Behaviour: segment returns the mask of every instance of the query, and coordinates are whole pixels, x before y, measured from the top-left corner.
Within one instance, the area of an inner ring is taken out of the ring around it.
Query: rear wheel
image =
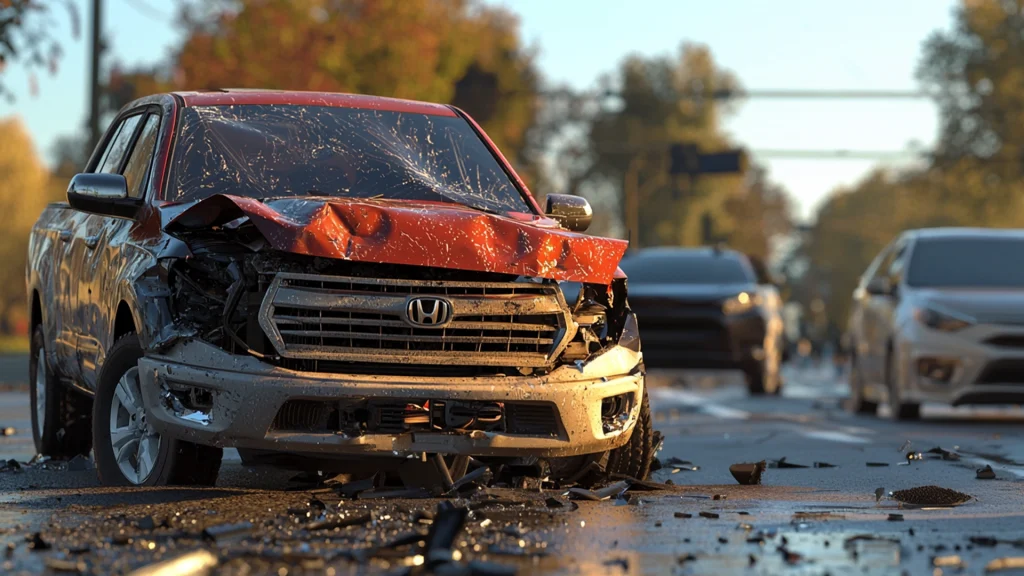
[[[62,459],[88,453],[91,447],[91,437],[89,427],[90,407],[88,398],[69,389],[57,381],[47,365],[43,328],[40,324],[34,329],[31,343],[29,368],[31,416],[34,442],[37,453],[54,458]]]
[[[125,485],[213,485],[216,481],[222,458],[222,450],[161,436],[148,422],[140,385],[138,361],[144,355],[136,334],[132,333],[120,338],[112,348],[99,374],[93,414],[93,431],[96,465],[101,483],[112,486]]]

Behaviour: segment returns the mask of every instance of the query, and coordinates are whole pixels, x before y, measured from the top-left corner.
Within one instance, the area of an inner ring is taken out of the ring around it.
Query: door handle
[[[94,249],[98,244],[100,237],[99,233],[95,235],[88,236],[83,239],[85,246],[89,249]]]
[[[68,230],[61,230],[58,235],[60,240],[64,242],[70,241],[72,237],[72,232]]]

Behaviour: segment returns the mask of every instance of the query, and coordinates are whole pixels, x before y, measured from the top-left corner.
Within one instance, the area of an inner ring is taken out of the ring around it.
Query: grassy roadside
[[[0,335],[0,355],[13,354],[27,354],[29,351],[29,340],[27,336]]]

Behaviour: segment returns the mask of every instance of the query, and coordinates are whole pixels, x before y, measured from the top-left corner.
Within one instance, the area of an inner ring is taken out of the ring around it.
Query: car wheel
[[[554,459],[550,461],[552,476],[561,480],[577,477],[583,469],[595,463],[608,474],[617,474],[643,480],[649,476],[654,456],[654,434],[647,392],[645,387],[638,420],[631,432],[630,440],[620,447],[606,452],[581,456]],[[577,480],[584,485],[600,481],[604,478],[598,473],[584,475]]]
[[[888,401],[893,418],[900,421],[915,420],[919,419],[920,415],[920,403],[906,403],[901,400],[901,395],[898,378],[896,363],[891,351],[886,360],[886,376],[888,391]]]
[[[162,436],[148,423],[140,385],[138,361],[144,355],[136,334],[132,333],[121,337],[111,349],[100,371],[93,412],[93,432],[96,466],[101,483],[110,486],[141,485],[149,486],[172,485],[214,485],[219,472],[222,456],[222,449],[198,445]]]
[[[29,372],[31,416],[34,443],[37,453],[54,458],[63,459],[88,453],[91,447],[91,436],[89,432],[89,399],[83,395],[75,392],[60,384],[52,374],[47,364],[43,329],[40,324],[34,329],[31,343]]]
[[[875,415],[879,404],[865,399],[864,392],[864,384],[863,379],[856,357],[852,357],[848,381],[851,394],[850,410],[856,413]]]

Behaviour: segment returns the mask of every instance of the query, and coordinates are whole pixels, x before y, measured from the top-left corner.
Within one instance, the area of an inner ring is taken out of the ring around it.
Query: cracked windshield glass
[[[523,197],[471,126],[462,117],[400,112],[314,106],[202,106],[185,108],[180,116],[181,128],[175,148],[171,183],[166,200],[191,202],[218,193],[258,198],[320,196],[344,198],[375,198],[451,202],[490,212],[531,212]]]

